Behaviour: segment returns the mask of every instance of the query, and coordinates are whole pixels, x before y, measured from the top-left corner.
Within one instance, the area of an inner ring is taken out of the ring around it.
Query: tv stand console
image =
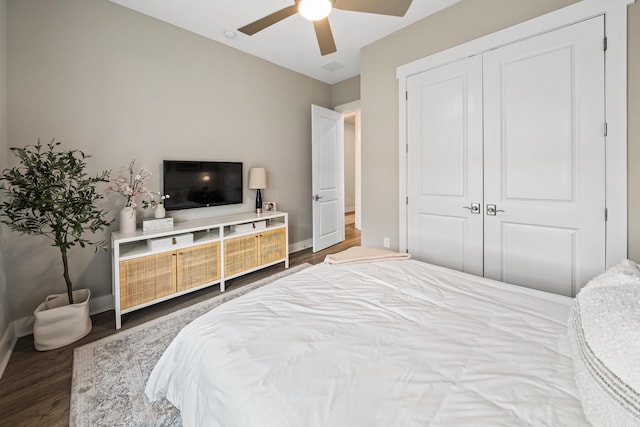
[[[111,236],[112,260],[112,291],[114,299],[116,329],[120,329],[122,315],[184,294],[217,284],[223,292],[226,280],[282,262],[289,268],[288,247],[288,214],[284,212],[270,212],[259,214],[251,212],[220,217],[181,222],[170,229],[122,234],[114,231]]]

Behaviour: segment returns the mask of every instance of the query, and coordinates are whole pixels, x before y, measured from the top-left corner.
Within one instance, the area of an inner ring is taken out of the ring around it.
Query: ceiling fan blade
[[[353,11],[387,15],[396,16],[400,17],[405,15],[413,0],[335,0],[334,7],[338,9]]]
[[[313,23],[321,53],[322,56],[332,53],[336,52],[336,47],[332,33],[329,23],[328,18],[325,18],[317,21],[313,21]]]
[[[238,31],[248,35],[253,35],[258,32],[290,16],[294,15],[298,11],[297,4],[288,7],[280,10],[255,21],[238,29]]]

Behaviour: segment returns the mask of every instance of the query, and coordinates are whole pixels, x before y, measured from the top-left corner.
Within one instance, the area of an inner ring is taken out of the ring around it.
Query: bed
[[[573,351],[566,331],[574,299],[489,280],[413,260],[381,260],[372,262],[315,265],[225,303],[191,323],[181,331],[158,362],[147,383],[146,394],[151,401],[166,398],[180,410],[184,426],[488,426],[588,426],[574,379]]]

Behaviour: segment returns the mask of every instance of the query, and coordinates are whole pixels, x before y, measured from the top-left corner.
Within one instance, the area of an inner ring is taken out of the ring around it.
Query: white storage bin
[[[235,232],[248,232],[259,229],[262,229],[266,228],[266,220],[262,220],[264,221],[258,221],[247,223],[233,225],[231,226],[231,230]]]
[[[148,239],[147,242],[148,247],[152,250],[170,249],[171,247],[185,245],[193,243],[193,233],[186,233],[179,235],[171,236],[152,239]]]
[[[155,219],[143,220],[143,231],[149,231],[165,229],[169,229],[173,228],[174,224],[173,218],[163,218],[159,219]]]

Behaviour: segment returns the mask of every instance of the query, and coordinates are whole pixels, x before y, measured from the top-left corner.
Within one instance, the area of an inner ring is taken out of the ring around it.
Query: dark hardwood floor
[[[93,328],[89,335],[71,345],[55,350],[40,353],[34,349],[32,335],[19,339],[0,382],[0,426],[67,426],[69,422],[70,393],[73,358],[73,350],[78,347],[116,333],[113,310],[92,316]],[[208,288],[124,315],[122,329],[124,330],[220,294],[218,285]],[[360,231],[354,228],[353,213],[346,215],[346,241],[314,254],[310,248],[290,255],[290,267],[305,263],[316,264],[322,262],[327,254],[338,252],[352,246],[360,246]],[[228,290],[237,288],[262,278],[284,270],[284,264],[279,264],[226,282]]]

